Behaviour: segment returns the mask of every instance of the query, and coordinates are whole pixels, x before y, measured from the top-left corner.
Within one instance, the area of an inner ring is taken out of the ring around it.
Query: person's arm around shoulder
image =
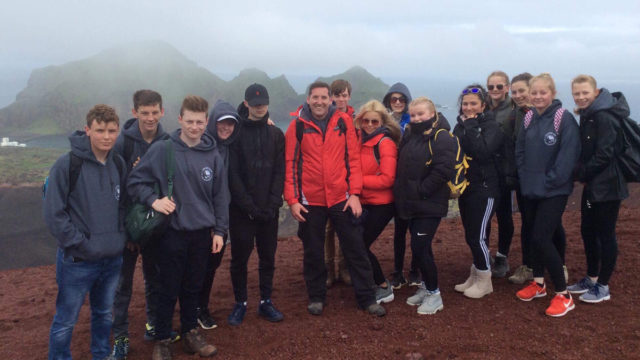
[[[56,238],[58,246],[63,249],[79,245],[88,240],[86,237],[71,220],[71,216],[68,212],[69,178],[70,155],[66,154],[59,158],[51,169],[48,183],[44,200],[43,211],[44,220],[52,235]]]

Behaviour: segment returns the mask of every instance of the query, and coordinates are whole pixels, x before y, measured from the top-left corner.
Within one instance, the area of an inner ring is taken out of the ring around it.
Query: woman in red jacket
[[[388,303],[394,299],[393,288],[385,278],[377,258],[372,252],[370,247],[384,229],[395,213],[393,194],[392,190],[396,175],[397,145],[401,136],[401,130],[397,123],[391,119],[383,104],[376,100],[371,100],[361,107],[354,122],[362,142],[361,151],[361,157],[363,184],[361,199],[363,207],[363,238],[372,267],[375,282],[378,286],[376,290],[376,299],[378,303],[384,302]]]

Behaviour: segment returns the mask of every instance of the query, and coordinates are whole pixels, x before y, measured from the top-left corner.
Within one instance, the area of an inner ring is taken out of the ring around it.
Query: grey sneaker
[[[582,301],[589,303],[599,303],[610,299],[610,293],[608,285],[603,285],[599,283],[595,283],[595,285],[585,293],[578,298]]]
[[[310,314],[315,315],[321,315],[323,311],[323,303],[321,302],[312,302],[308,304],[307,309]]]
[[[496,256],[494,265],[493,265],[491,269],[492,271],[492,276],[495,278],[504,278],[509,270],[509,266],[507,261],[507,257],[501,256]]]
[[[595,284],[591,279],[590,277],[586,276],[585,277],[576,283],[567,287],[568,292],[572,293],[573,294],[583,294],[587,292],[592,288],[596,285]]]
[[[388,280],[387,282],[388,286],[385,288],[378,286],[376,288],[376,301],[378,304],[383,303],[388,303],[394,300],[394,294],[392,286],[390,286]]]
[[[406,303],[409,305],[414,306],[418,306],[422,304],[425,298],[428,294],[428,291],[425,286],[422,282],[418,288],[418,289],[414,295],[408,298],[407,299]]]
[[[427,314],[434,314],[439,311],[443,309],[443,303],[440,292],[437,288],[436,290],[432,291],[427,291],[427,295],[424,299],[421,305],[418,308],[416,313],[424,315]]]
[[[508,278],[509,282],[516,284],[524,284],[525,282],[529,282],[533,280],[533,274],[532,269],[528,268],[526,265],[522,265],[516,269],[513,275]]]
[[[378,317],[382,317],[386,315],[386,311],[383,306],[377,303],[373,304],[369,305],[366,309],[367,312],[372,315],[376,315]]]
[[[417,270],[411,270],[408,275],[408,280],[409,286],[412,286],[419,287],[422,281],[420,272]]]

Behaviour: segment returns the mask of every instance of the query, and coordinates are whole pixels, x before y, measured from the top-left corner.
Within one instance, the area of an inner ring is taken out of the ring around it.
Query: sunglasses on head
[[[477,88],[473,87],[475,88],[467,88],[462,91],[463,96],[464,95],[469,94],[482,94],[481,91],[481,89]]]
[[[380,120],[376,119],[369,119],[363,118],[361,121],[362,124],[365,125],[371,125],[376,126],[380,124]]]
[[[504,90],[502,89],[506,86],[502,84],[498,84],[496,85],[487,85],[488,90],[491,91],[495,88],[498,90]]]
[[[402,103],[406,103],[406,98],[403,96],[399,96],[401,97],[390,97],[390,102],[393,103],[398,102]]]

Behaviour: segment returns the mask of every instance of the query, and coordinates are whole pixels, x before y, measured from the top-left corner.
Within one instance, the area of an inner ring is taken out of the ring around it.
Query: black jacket
[[[450,195],[450,190],[447,183],[455,173],[454,165],[457,147],[455,139],[447,134],[440,134],[436,140],[432,140],[433,158],[429,150],[428,143],[438,129],[443,128],[449,130],[448,122],[442,117],[434,129],[428,134],[424,133],[430,126],[430,122],[416,123],[410,124],[405,132],[399,149],[396,179],[393,190],[397,213],[400,218],[405,219],[432,217],[446,217],[448,210],[448,202]],[[430,166],[425,164],[431,160]]]
[[[486,193],[488,197],[497,197],[499,193],[499,175],[497,169],[496,158],[496,154],[503,150],[504,135],[496,121],[491,110],[484,113],[479,113],[477,117],[463,121],[458,116],[457,123],[452,133],[459,138],[462,149],[468,157],[469,168],[466,177],[469,181],[469,186],[462,195],[463,196],[477,192],[482,192]]]
[[[267,121],[269,117],[268,113],[259,121],[248,120],[248,110],[244,104],[240,104],[238,112],[242,126],[242,133],[230,147],[230,161],[229,165],[231,198],[232,205],[251,218],[264,219],[274,216],[282,205],[282,196],[284,185],[285,167],[285,141],[283,132],[277,127],[268,125]]]
[[[578,180],[585,182],[584,194],[590,202],[596,202],[622,200],[628,197],[628,189],[623,175],[616,159],[623,150],[623,136],[620,121],[629,116],[630,111],[624,95],[618,92],[611,94],[607,89],[603,88],[598,96],[590,106],[580,112],[580,133],[582,148],[578,173]]]

